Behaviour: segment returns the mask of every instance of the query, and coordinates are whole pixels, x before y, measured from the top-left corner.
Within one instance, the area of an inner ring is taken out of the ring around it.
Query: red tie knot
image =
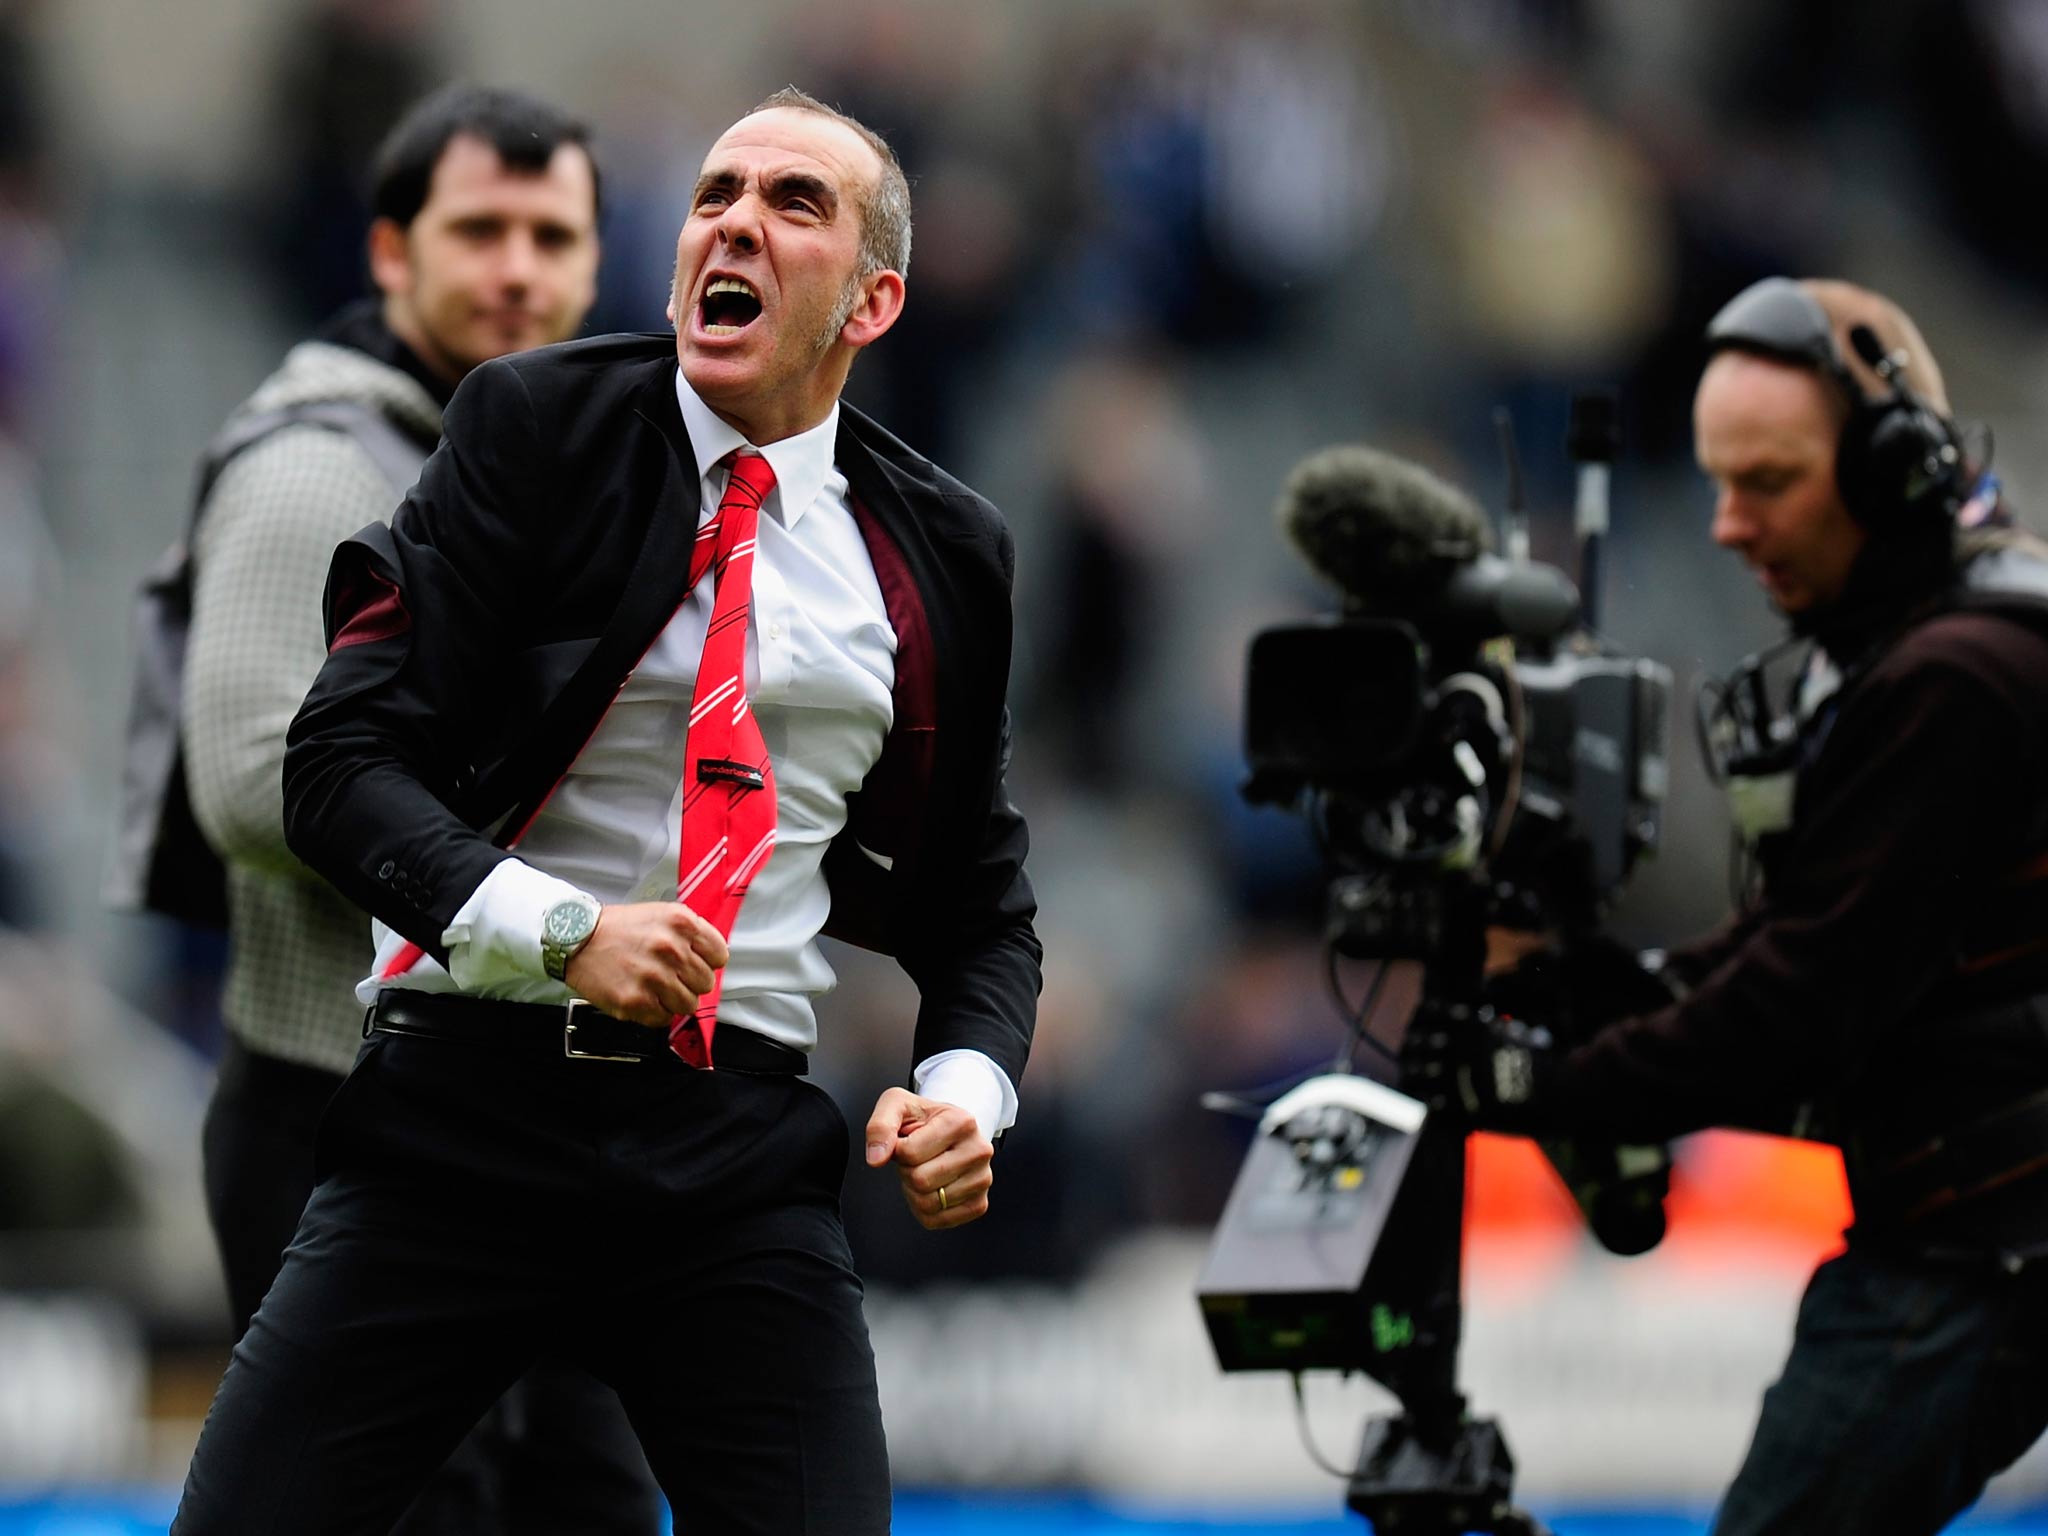
[[[732,456],[729,480],[721,505],[729,505],[742,498],[758,512],[776,483],[775,473],[768,460],[760,454],[741,449]]]

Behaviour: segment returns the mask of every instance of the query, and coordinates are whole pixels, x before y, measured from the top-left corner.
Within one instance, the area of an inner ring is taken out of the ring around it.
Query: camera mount
[[[1421,995],[1406,1028],[1417,1041],[1461,1040],[1487,1027],[1494,1002],[1546,1023],[1604,1025],[1606,1004],[1643,983],[1640,969],[1597,931],[1609,899],[1659,838],[1666,776],[1670,672],[1572,631],[1580,592],[1561,572],[1526,561],[1526,531],[1497,559],[1477,505],[1418,466],[1363,447],[1338,446],[1298,465],[1275,508],[1284,536],[1346,597],[1343,615],[1261,631],[1246,655],[1245,798],[1306,814],[1333,866],[1325,935],[1335,981],[1337,956],[1422,965]],[[1346,1501],[1383,1533],[1536,1535],[1544,1528],[1512,1504],[1513,1462],[1496,1422],[1470,1418],[1457,1382],[1466,1128],[1377,1081],[1366,1086],[1352,1058],[1367,1039],[1397,1064],[1399,1053],[1365,1032],[1370,1000],[1337,1067],[1274,1105],[1238,1174],[1197,1289],[1221,1368],[1360,1371],[1392,1390],[1403,1411],[1368,1423]],[[1601,1241],[1616,1252],[1641,1252],[1663,1236],[1664,1151],[1577,1140],[1542,1144]],[[1582,577],[1597,587],[1614,413],[1596,404],[1576,413],[1571,455],[1580,462]],[[1552,936],[1554,965],[1510,978],[1487,977],[1487,933],[1493,925]],[[1519,470],[1506,429],[1513,505],[1520,509]]]
[[[1394,1391],[1404,1411],[1368,1421],[1346,1502],[1380,1531],[1442,1536],[1471,1531],[1537,1536],[1544,1527],[1511,1504],[1513,1462],[1497,1423],[1469,1418],[1455,1378],[1462,1319],[1460,1299],[1466,1139],[1461,1125],[1429,1117],[1419,1102],[1359,1073],[1331,1072],[1303,1084],[1271,1105],[1230,1196],[1197,1291],[1223,1369],[1360,1370]],[[1482,1001],[1487,890],[1475,873],[1447,878],[1397,881],[1401,896],[1340,881],[1333,892],[1330,942],[1340,952],[1425,961],[1423,993],[1409,1029],[1467,1028]]]

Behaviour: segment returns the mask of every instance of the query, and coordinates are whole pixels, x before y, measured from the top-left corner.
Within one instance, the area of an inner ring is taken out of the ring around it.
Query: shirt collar
[[[757,449],[775,471],[776,485],[766,504],[766,510],[786,527],[794,527],[823,489],[834,467],[840,405],[835,401],[826,419],[810,430]],[[741,433],[716,414],[695,393],[678,367],[676,374],[676,392],[683,419],[696,459],[700,480],[711,480],[718,463],[740,447],[753,447]]]

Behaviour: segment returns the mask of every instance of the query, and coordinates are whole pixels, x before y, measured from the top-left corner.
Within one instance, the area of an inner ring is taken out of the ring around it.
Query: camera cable
[[[1294,1371],[1289,1373],[1292,1386],[1299,1436],[1307,1456],[1320,1470],[1334,1477],[1348,1482],[1352,1473],[1327,1459],[1315,1442],[1308,1419],[1303,1382],[1303,1371]]]
[[[1389,1065],[1399,1069],[1399,1054],[1370,1032],[1368,1027],[1386,981],[1388,962],[1382,961],[1377,964],[1363,1000],[1354,1007],[1345,993],[1340,968],[1340,956],[1335,946],[1327,949],[1327,977],[1333,999],[1348,1028],[1347,1038],[1333,1060],[1331,1069],[1339,1071],[1355,1070],[1360,1043],[1368,1045]]]

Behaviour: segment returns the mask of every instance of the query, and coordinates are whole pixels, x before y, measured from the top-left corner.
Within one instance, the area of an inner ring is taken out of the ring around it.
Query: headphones
[[[1836,474],[1842,501],[1859,524],[1874,531],[1934,518],[1951,520],[1968,495],[1971,482],[1959,429],[1905,384],[1903,371],[1909,357],[1904,349],[1888,354],[1868,324],[1852,326],[1849,339],[1858,356],[1877,374],[1886,392],[1875,397],[1865,394],[1837,348],[1832,320],[1816,299],[1793,279],[1773,276],[1753,284],[1727,303],[1710,322],[1704,335],[1710,355],[1727,350],[1745,351],[1812,370],[1836,382],[1850,408],[1837,445]]]

